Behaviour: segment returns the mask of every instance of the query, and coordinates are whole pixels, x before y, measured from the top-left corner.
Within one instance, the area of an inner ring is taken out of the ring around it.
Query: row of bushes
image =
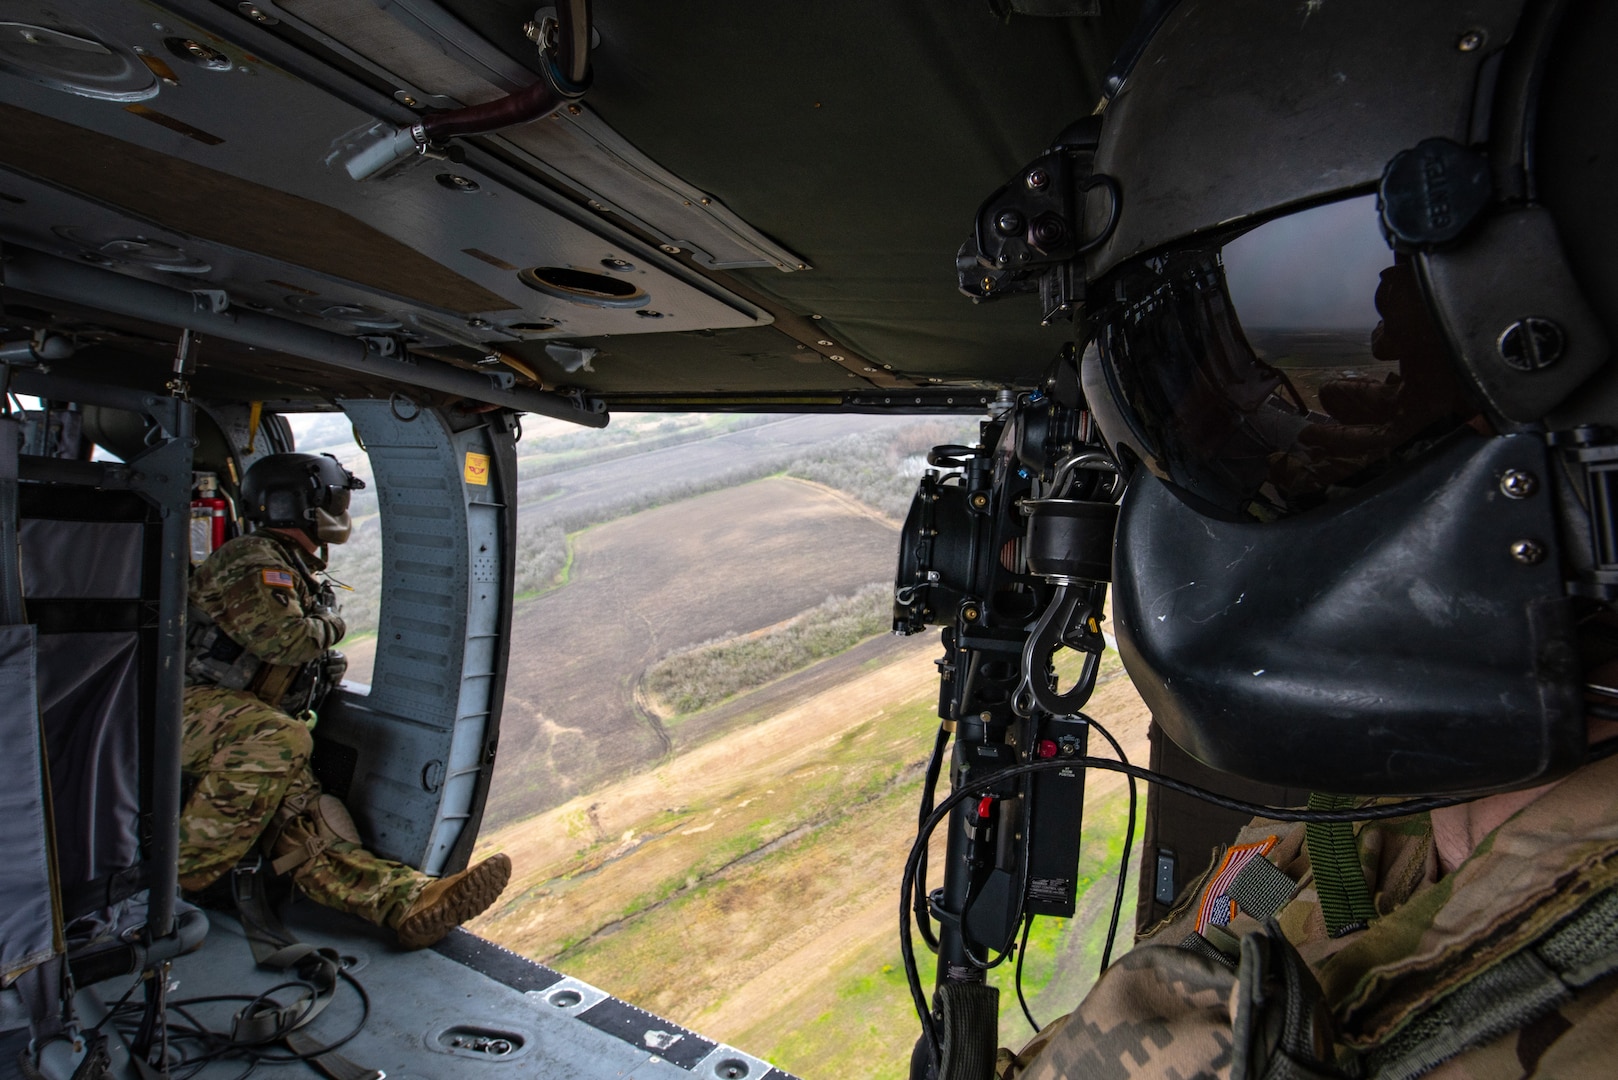
[[[847,597],[833,597],[784,624],[758,634],[716,640],[666,657],[648,669],[641,684],[654,701],[671,715],[696,712],[843,651],[892,626],[892,586],[876,582]]]
[[[516,595],[530,595],[552,586],[569,562],[568,534],[655,507],[781,473],[821,483],[852,496],[894,520],[903,519],[917,485],[916,469],[905,467],[938,443],[976,441],[974,422],[950,418],[839,438],[810,454],[786,449],[736,462],[731,468],[698,476],[665,476],[665,483],[563,515],[550,512],[541,498],[530,492],[519,515],[516,533]],[[351,636],[375,630],[379,611],[382,570],[380,531],[374,518],[360,522],[349,544],[332,550],[332,574],[354,589],[339,594]],[[705,426],[681,415],[657,424],[636,426],[627,434],[647,437],[658,445],[671,435],[679,441],[704,436]],[[574,449],[591,445],[587,440],[605,432],[579,432],[547,437],[542,443],[548,453],[554,443]],[[766,422],[772,417],[737,417],[723,429]],[[626,453],[643,448],[639,442],[620,442]]]
[[[916,492],[920,469],[906,467],[934,446],[946,443],[976,443],[976,422],[952,419],[924,421],[902,427],[844,437],[792,462],[787,469],[788,474],[824,484],[852,496],[893,519],[902,521]]]

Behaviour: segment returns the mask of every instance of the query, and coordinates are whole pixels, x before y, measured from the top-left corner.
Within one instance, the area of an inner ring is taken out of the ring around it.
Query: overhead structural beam
[[[359,339],[247,309],[232,307],[217,312],[206,294],[192,293],[8,244],[0,265],[0,287],[183,329],[248,346],[276,351],[335,369],[599,428],[609,420],[602,402],[505,385],[496,377],[420,356],[388,357],[377,353]]]

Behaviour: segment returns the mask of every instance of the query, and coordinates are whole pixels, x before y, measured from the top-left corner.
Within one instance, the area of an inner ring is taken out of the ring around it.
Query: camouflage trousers
[[[283,800],[312,803],[320,788],[308,766],[313,743],[307,727],[246,692],[194,685],[186,690],[181,768],[200,779],[181,813],[179,869],[181,887],[191,891],[203,889],[224,875],[252,850]],[[336,841],[293,870],[293,880],[304,893],[321,904],[357,915],[375,924],[393,927],[432,879],[407,866],[376,856],[357,844]]]

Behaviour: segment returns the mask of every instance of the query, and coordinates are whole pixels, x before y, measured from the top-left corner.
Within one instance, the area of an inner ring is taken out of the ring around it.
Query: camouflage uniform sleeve
[[[311,611],[312,598],[300,571],[285,560],[269,540],[223,546],[194,584],[193,597],[215,620],[221,630],[259,659],[277,665],[297,665],[316,659],[342,637],[346,628],[338,614]]]
[[[1235,973],[1195,953],[1172,946],[1139,946],[1122,957],[1100,978],[1077,1010],[1059,1027],[1053,1024],[1018,1055],[1023,1067],[1012,1074],[1022,1080],[1075,1080],[1104,1077],[1116,1080],[1175,1077],[1185,1080],[1214,1080],[1229,1076],[1233,1058],[1232,1021],[1236,980]]]

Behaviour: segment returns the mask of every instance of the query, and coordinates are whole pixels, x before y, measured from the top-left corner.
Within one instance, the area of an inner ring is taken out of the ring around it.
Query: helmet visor
[[[1433,323],[1412,266],[1394,257],[1381,235],[1373,196],[1319,206],[1267,222],[1246,232],[1148,257],[1123,266],[1096,291],[1111,299],[1093,307],[1094,352],[1112,406],[1097,413],[1113,417],[1109,439],[1142,459],[1152,471],[1207,507],[1232,516],[1266,519],[1308,508],[1368,480],[1476,416],[1441,333]]]
[[[351,499],[350,490],[348,486],[327,485],[325,489],[325,497],[320,507],[334,517],[346,514],[349,508]]]

